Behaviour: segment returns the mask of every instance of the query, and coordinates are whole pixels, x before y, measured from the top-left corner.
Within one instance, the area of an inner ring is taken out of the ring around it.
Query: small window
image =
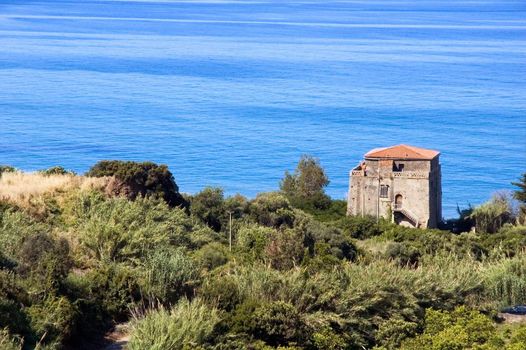
[[[404,164],[402,163],[396,163],[396,161],[393,165],[393,171],[396,172],[403,172],[404,170]]]
[[[387,185],[381,185],[380,188],[380,197],[383,198],[388,198],[389,186]]]

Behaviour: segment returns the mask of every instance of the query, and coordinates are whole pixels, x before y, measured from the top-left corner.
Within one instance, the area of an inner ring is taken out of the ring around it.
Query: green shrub
[[[47,231],[48,227],[40,223],[34,222],[29,216],[22,212],[11,209],[0,210],[0,249],[3,253],[5,258],[12,260],[17,260],[20,247],[25,238],[34,235]]]
[[[163,308],[147,311],[144,317],[137,318],[132,322],[131,331],[131,338],[128,344],[128,349],[133,350],[156,349],[171,350],[195,348],[208,342],[213,334],[214,329],[220,320],[219,315],[217,310],[209,307],[204,302],[199,299],[195,299],[191,302],[186,299],[182,299],[179,303],[169,310]]]
[[[219,309],[225,310],[229,312],[235,309],[238,304],[242,301],[237,281],[233,276],[227,275],[219,275],[215,276],[211,276],[205,280],[200,291],[200,295],[212,305],[216,305]]]
[[[189,219],[181,209],[169,209],[166,204],[152,199],[141,198],[132,202],[122,198],[114,198],[107,200],[100,199],[95,193],[89,196],[81,197],[77,205],[73,210],[80,242],[88,254],[97,260],[105,262],[114,261],[126,261],[136,263],[151,250],[161,248],[171,243],[176,244],[188,244],[189,239],[188,234],[191,229],[191,225]]]
[[[255,259],[262,259],[263,257],[264,251],[274,231],[270,228],[257,225],[246,225],[241,227],[237,233],[237,244],[236,246],[238,250],[249,255]]]
[[[509,350],[514,350],[525,349],[526,347],[526,325],[522,324],[511,332],[511,334],[509,344]]]
[[[458,307],[453,312],[427,310],[425,320],[424,333],[421,335],[403,342],[401,349],[413,350],[420,349],[440,350],[445,349],[459,350],[470,349],[502,349],[503,341],[498,339],[495,324],[486,316],[476,311],[469,310],[464,307]],[[494,347],[495,344],[500,344],[500,347]]]
[[[75,175],[75,172],[67,170],[64,167],[60,166],[53,166],[55,167],[50,167],[50,168],[39,171],[39,173],[40,173],[47,176],[56,175]]]
[[[517,182],[512,182],[513,185],[517,187],[513,194],[514,198],[521,202],[521,203],[526,204],[526,172],[521,175],[521,176]]]
[[[489,298],[502,307],[512,306],[526,304],[526,256],[521,255],[513,258],[499,261],[488,267],[484,274],[484,280],[485,290]]]
[[[320,242],[316,242],[314,246],[314,258],[307,255],[304,259],[302,264],[306,269],[309,273],[317,272],[315,271],[331,270],[340,264],[341,260],[334,256],[332,252],[329,244]]]
[[[239,194],[233,195],[235,196],[227,197],[224,201],[224,207],[227,214],[232,212],[232,219],[238,219],[248,212],[249,204],[248,199],[243,196]],[[225,218],[226,220],[226,215]]]
[[[312,340],[316,349],[323,350],[341,350],[348,349],[347,342],[342,335],[336,333],[328,327],[320,330],[313,334]]]
[[[299,313],[293,305],[282,301],[277,301],[259,306],[254,312],[252,316],[254,325],[253,333],[256,338],[263,340],[267,343],[274,346],[281,345],[286,345],[297,340],[301,337],[302,325]]]
[[[182,235],[178,236],[180,239],[170,241],[174,245],[186,246],[191,249],[195,250],[199,249],[209,244],[214,243],[219,243],[225,241],[224,237],[220,235],[207,226],[196,224],[198,225],[189,228],[189,232],[186,236]],[[180,232],[184,232],[181,229]]]
[[[286,229],[284,230],[271,232],[268,243],[265,248],[265,260],[267,260],[273,268],[284,270],[292,268],[300,265],[305,253],[303,243],[304,237],[297,231],[290,229]]]
[[[148,254],[145,260],[143,270],[144,270],[141,284],[142,294],[152,301],[159,301],[163,303],[172,303],[182,296],[190,296],[198,281],[199,275],[196,265],[193,260],[189,257],[180,249],[163,249],[153,251]]]
[[[229,319],[227,320],[228,324],[228,331],[233,334],[242,335],[249,339],[253,339],[254,334],[253,333],[256,326],[255,321],[254,312],[262,305],[261,301],[250,298],[237,305],[233,310]]]
[[[259,263],[250,263],[252,264],[240,265],[233,264],[227,265],[222,269],[215,270],[213,275],[217,274],[215,278],[230,278],[237,287],[240,300],[256,299],[262,302],[274,300],[282,293],[285,285],[286,279],[289,275],[271,268],[268,265]],[[291,270],[293,274],[299,271]]]
[[[400,243],[396,242],[391,242],[388,246],[385,254],[387,258],[391,259],[398,262],[402,266],[417,266],[421,255],[418,249],[410,244],[405,242]]]
[[[251,344],[255,343],[255,339],[262,340],[267,344],[273,346],[284,346],[291,345],[303,336],[303,325],[301,321],[299,313],[294,306],[289,303],[282,301],[263,302],[253,299],[248,299],[237,306],[228,322],[228,328],[232,334],[243,335],[249,339]]]
[[[512,257],[518,254],[522,254],[526,248],[526,226],[513,226],[505,225],[498,233],[492,234],[483,234],[479,235],[481,245],[489,252],[497,256]]]
[[[475,222],[477,232],[484,233],[495,233],[506,223],[513,222],[513,215],[510,200],[506,195],[495,195],[491,200],[473,209],[473,210],[470,216]]]
[[[13,334],[17,334],[27,336],[31,336],[32,332],[27,314],[22,311],[19,304],[18,304],[17,300],[9,300],[4,297],[0,297],[0,329],[6,328]]]
[[[76,308],[64,297],[53,297],[49,296],[44,302],[40,303],[34,304],[27,309],[27,313],[30,317],[31,327],[35,334],[41,345],[45,345],[50,348],[61,348],[61,344],[69,338],[75,325],[77,314]]]
[[[112,184],[111,192],[120,195],[124,195],[130,199],[136,199],[138,196],[163,198],[170,206],[174,207],[179,206],[186,207],[187,203],[179,192],[179,189],[175,182],[172,174],[166,165],[160,165],[150,162],[145,162],[141,163],[129,161],[121,161],[114,160],[110,161],[102,161],[94,165],[85,175],[95,177],[114,177],[117,181]]]
[[[331,200],[329,206],[322,208],[298,207],[300,209],[312,215],[317,221],[329,223],[333,223],[337,222],[342,219],[346,218],[347,208],[347,200]]]
[[[210,271],[217,267],[221,266],[227,263],[229,259],[230,254],[226,246],[218,242],[213,242],[205,245],[198,250],[194,254],[194,258],[199,266],[203,269]]]
[[[109,300],[115,296],[121,297],[115,291],[115,283],[127,289],[127,284],[117,282],[119,278],[111,277],[102,278],[105,272],[94,270],[87,272],[71,272],[63,282],[63,295],[67,297],[74,305],[77,311],[76,316],[76,321],[72,326],[70,340],[68,344],[73,348],[86,349],[83,345],[100,336],[101,333],[107,332],[110,326],[117,320],[121,320],[128,315],[128,306],[133,304],[125,302],[130,299],[125,300],[122,307],[116,307],[116,300]],[[119,312],[122,314],[110,314],[109,310]],[[106,269],[106,274],[120,274],[115,272],[108,272]],[[124,272],[119,272],[122,277]],[[101,281],[105,278],[105,282]],[[131,293],[135,293],[132,289]],[[134,296],[138,296],[137,292]]]
[[[9,269],[9,270],[13,269],[16,265],[16,263],[12,260],[8,258],[4,255],[2,251],[0,251],[0,270],[3,269]]]
[[[140,272],[135,269],[123,264],[115,263],[106,263],[91,270],[84,275],[78,276],[73,280],[76,286],[81,292],[80,298],[87,301],[86,305],[93,305],[101,310],[102,314],[100,315],[102,324],[106,318],[118,321],[124,320],[128,317],[130,308],[136,305],[141,299],[139,280],[140,278]]]
[[[375,218],[368,216],[349,216],[340,220],[337,224],[344,232],[354,238],[361,239],[365,239],[380,235],[382,231]]]
[[[283,194],[272,192],[266,193],[258,194],[254,200],[250,203],[249,208],[250,216],[259,224],[264,226],[277,228],[283,226],[293,226],[294,214],[291,206],[287,198]]]
[[[38,233],[25,238],[20,248],[19,257],[19,264],[16,269],[21,274],[30,278],[34,281],[34,285],[38,285],[41,292],[45,294],[59,287],[62,281],[67,275],[72,266],[72,261],[69,255],[69,243],[64,239],[55,239],[46,234]]]
[[[293,229],[297,236],[299,241],[303,241],[304,246],[309,250],[311,257],[314,253],[314,247],[316,243],[322,243],[327,244],[330,248],[330,253],[339,259],[354,260],[357,254],[357,249],[347,235],[343,234],[340,229],[318,222],[313,217],[302,212],[303,211],[295,210],[295,219]]]
[[[23,305],[28,305],[31,303],[31,299],[27,289],[28,289],[23,279],[13,271],[0,269],[0,328],[8,327],[12,333],[21,334],[26,334],[29,327],[26,316],[20,306]]]
[[[223,189],[208,187],[191,197],[190,210],[191,214],[203,222],[217,232],[221,230],[225,214]]]
[[[387,320],[380,324],[379,328],[376,334],[376,343],[385,348],[394,350],[396,349],[400,349],[401,343],[406,339],[410,337],[415,335],[418,330],[419,326],[417,322],[413,322],[405,320],[401,317],[394,317]]]
[[[10,335],[7,329],[0,329],[0,349],[5,350],[22,350],[22,341],[18,338]]]
[[[482,260],[489,255],[489,250],[479,236],[472,233],[465,233],[457,235],[450,232],[433,229],[419,229],[404,227],[389,223],[381,223],[383,233],[376,240],[391,241],[401,244],[398,248],[405,250],[406,254],[414,253],[421,256],[428,255],[434,256],[435,255],[452,254],[460,258],[468,257]],[[391,247],[396,250],[396,244]]]

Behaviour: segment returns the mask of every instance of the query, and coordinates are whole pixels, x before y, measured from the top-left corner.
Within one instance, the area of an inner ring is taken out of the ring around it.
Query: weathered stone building
[[[348,215],[369,215],[388,218],[399,224],[413,227],[436,228],[442,219],[441,188],[441,170],[439,162],[439,152],[406,145],[399,145],[390,147],[374,149],[365,154],[363,161],[351,171],[348,199]]]

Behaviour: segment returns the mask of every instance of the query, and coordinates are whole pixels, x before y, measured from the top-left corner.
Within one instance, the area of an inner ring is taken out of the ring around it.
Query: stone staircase
[[[419,217],[409,210],[403,207],[399,204],[395,204],[394,209],[394,211],[398,212],[402,214],[411,221],[412,221],[416,228],[420,226]]]

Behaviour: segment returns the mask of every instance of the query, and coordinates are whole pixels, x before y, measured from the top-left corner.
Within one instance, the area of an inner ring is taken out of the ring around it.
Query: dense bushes
[[[526,255],[521,255],[510,259],[508,259],[497,262],[490,267],[485,275],[485,280],[486,290],[490,298],[500,302],[500,306],[526,305]]]
[[[199,299],[195,299],[191,302],[186,299],[182,299],[179,303],[169,310],[162,308],[146,311],[145,315],[137,315],[132,325],[131,333],[132,337],[128,345],[129,350],[160,349],[195,349],[207,343],[220,319],[217,310],[211,308]]]
[[[77,231],[79,242],[85,249],[87,254],[99,261],[105,262],[114,261],[127,261],[135,263],[152,249],[158,247],[167,245],[171,242],[179,244],[188,244],[186,235],[191,228],[191,224],[185,213],[180,209],[171,209],[165,204],[154,199],[140,198],[132,202],[122,198],[105,199],[100,194],[93,193],[82,195],[72,209],[74,217],[74,222],[73,226]]]
[[[75,175],[75,173],[71,171],[69,171],[64,168],[60,166],[56,166],[46,169],[40,171],[41,174],[49,176],[52,175]]]
[[[161,249],[147,253],[144,264],[144,276],[141,282],[142,290],[143,295],[152,301],[164,301],[168,303],[174,302],[182,296],[192,296],[193,289],[199,276],[196,264],[180,249]]]
[[[128,161],[102,161],[93,166],[85,175],[95,177],[112,177],[116,180],[109,185],[109,192],[119,195],[123,195],[130,199],[134,199],[140,196],[151,196],[163,198],[171,207],[180,206],[186,206],[186,202],[179,192],[173,176],[166,165],[160,165],[150,162],[146,162],[140,163]]]
[[[265,226],[277,228],[284,226],[292,226],[294,219],[294,215],[290,203],[286,197],[278,193],[266,193],[260,194],[250,203],[249,207],[250,217],[259,224]]]
[[[494,233],[476,232],[457,234],[442,230],[409,229],[369,217],[346,217],[344,201],[330,201],[326,206],[315,194],[323,194],[323,174],[315,168],[320,165],[306,158],[298,171],[287,177],[281,192],[263,193],[250,200],[241,196],[225,197],[221,188],[208,188],[187,198],[190,206],[186,209],[170,206],[164,193],[178,188],[162,185],[171,175],[159,167],[142,164],[120,162],[94,166],[93,175],[137,182],[143,190],[129,196],[114,196],[101,186],[84,186],[85,182],[108,180],[61,175],[38,175],[38,180],[68,182],[68,186],[40,186],[31,207],[19,205],[20,201],[0,200],[0,348],[13,349],[40,347],[44,349],[92,349],[96,339],[116,323],[129,322],[131,338],[129,349],[288,349],[457,349],[522,349],[526,331],[502,327],[492,317],[500,308],[526,302],[525,265],[526,229],[513,220],[498,226]],[[37,211],[35,206],[44,205],[46,210]],[[26,178],[20,172],[19,182]]]
[[[225,211],[224,202],[223,190],[219,188],[214,188],[208,187],[191,198],[191,206],[190,210],[192,215],[205,223],[216,231],[220,231],[223,225],[224,217],[226,213]]]
[[[526,325],[509,335],[502,336],[498,334],[496,325],[490,318],[476,311],[468,309],[464,307],[458,307],[452,312],[432,310],[432,309],[427,310],[425,320],[424,333],[412,339],[408,339],[402,343],[401,350],[413,350],[428,349],[432,350],[453,349],[463,350],[476,349],[498,350],[500,349],[511,350],[522,349],[526,348],[526,339],[523,335],[526,331]]]
[[[343,230],[349,235],[354,238],[361,239],[365,239],[380,235],[382,231],[380,226],[375,218],[367,216],[358,216],[354,217],[346,217],[339,220],[338,225]]]

